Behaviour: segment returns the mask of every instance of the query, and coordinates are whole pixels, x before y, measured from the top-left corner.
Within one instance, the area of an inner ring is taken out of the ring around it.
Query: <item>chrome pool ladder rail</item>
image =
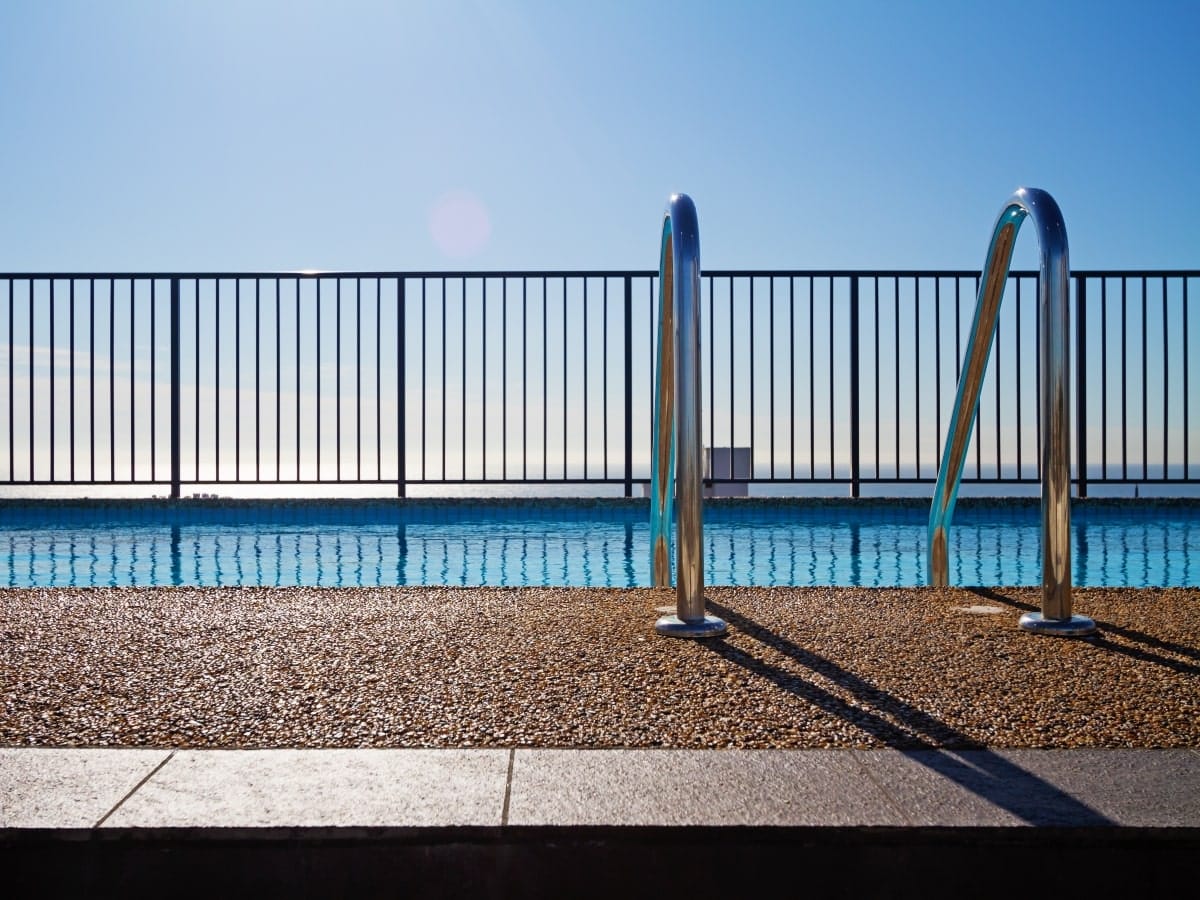
[[[1020,618],[1020,627],[1035,632],[1073,636],[1093,633],[1097,628],[1091,619],[1072,614],[1072,592],[1070,536],[1069,307],[1069,259],[1066,229],[1060,208],[1050,194],[1037,188],[1019,188],[1006,202],[995,222],[946,440],[929,518],[927,551],[930,585],[947,586],[949,579],[948,530],[952,519],[968,444],[970,440],[1017,233],[1026,216],[1032,219],[1038,236],[1040,256],[1038,292],[1040,392],[1042,608],[1039,613],[1027,613]]]
[[[650,532],[652,583],[658,588],[671,584],[671,526],[678,493],[677,586],[677,614],[662,616],[655,625],[657,632],[678,637],[704,638],[723,634],[727,627],[723,620],[706,614],[703,591],[702,480],[700,361],[700,264],[698,222],[694,202],[685,194],[673,194],[669,199],[663,218],[659,272],[659,302],[652,443],[651,508]]]

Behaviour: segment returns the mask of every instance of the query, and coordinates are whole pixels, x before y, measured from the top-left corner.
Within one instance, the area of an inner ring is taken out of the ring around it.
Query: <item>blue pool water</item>
[[[239,501],[7,502],[0,505],[0,586],[239,585],[287,586],[480,585],[644,586],[649,584],[648,500],[523,500],[509,501]],[[810,585],[910,586],[926,584],[926,506],[923,502],[723,500],[705,505],[705,583],[716,585]],[[1200,585],[1200,516],[1196,502],[1084,501],[1072,506],[1073,583],[1131,587]],[[959,585],[1039,585],[1039,515],[1037,501],[973,502],[960,502],[951,532],[951,583]]]

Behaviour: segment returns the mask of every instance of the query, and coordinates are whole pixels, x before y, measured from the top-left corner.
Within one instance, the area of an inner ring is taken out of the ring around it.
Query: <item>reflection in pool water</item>
[[[0,586],[221,585],[299,586],[456,585],[644,586],[650,584],[647,503],[639,500],[525,501],[319,502],[40,503],[0,505]],[[917,501],[715,501],[704,509],[705,579],[707,584],[911,586],[925,584],[926,507]],[[1142,586],[1200,585],[1200,562],[1192,563],[1187,548],[1200,546],[1200,505],[1185,503],[1084,502],[1073,508],[1072,532],[1075,585]],[[951,533],[951,583],[958,585],[1036,585],[1040,583],[1038,506],[1028,502],[989,503],[960,504]]]

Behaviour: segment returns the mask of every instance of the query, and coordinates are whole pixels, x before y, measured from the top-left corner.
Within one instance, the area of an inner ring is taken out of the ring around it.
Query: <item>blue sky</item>
[[[657,263],[660,216],[671,191],[689,192],[699,208],[705,268],[981,267],[993,218],[1013,189],[1024,184],[1049,190],[1065,212],[1074,268],[1197,267],[1200,263],[1200,62],[1200,4],[1192,2],[705,3],[577,2],[214,0],[199,2],[8,0],[0,6],[0,209],[0,271],[151,270],[653,268]],[[1019,242],[1015,265],[1035,266],[1035,240],[1028,234]]]

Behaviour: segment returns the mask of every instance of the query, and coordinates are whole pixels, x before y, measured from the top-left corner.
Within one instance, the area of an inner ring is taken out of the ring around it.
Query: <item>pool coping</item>
[[[113,829],[555,827],[1005,827],[1200,828],[1200,749],[750,750],[491,748],[451,749],[294,749],[4,748],[0,748],[0,835],[30,829],[105,832]]]
[[[1200,750],[854,750],[738,751],[506,749],[419,750],[0,749],[0,857],[9,885],[41,895],[212,896],[234,891],[286,890],[291,896],[670,897],[729,897],[791,884],[822,896],[1006,897],[1033,882],[1057,896],[1178,896],[1178,887],[1200,877]]]

